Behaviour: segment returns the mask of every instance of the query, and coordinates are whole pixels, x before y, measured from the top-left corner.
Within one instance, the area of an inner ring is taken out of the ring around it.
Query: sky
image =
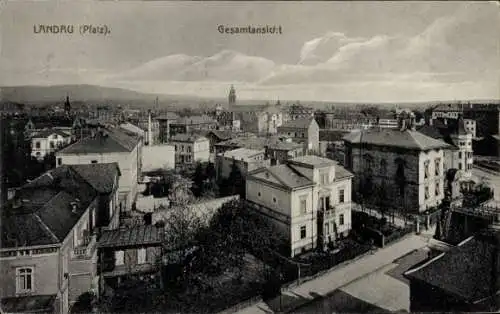
[[[494,2],[246,2],[212,2],[124,1],[120,2],[68,1],[0,2],[0,86],[30,85],[89,84],[130,89],[143,92],[192,95],[208,97],[225,97],[231,84],[235,86],[239,99],[393,102],[500,98],[500,6]],[[281,26],[282,34],[222,34],[217,30],[220,25],[227,27],[252,26]],[[34,31],[39,25],[74,25],[74,34],[41,34]],[[80,35],[79,25],[106,25],[111,32],[106,35]]]

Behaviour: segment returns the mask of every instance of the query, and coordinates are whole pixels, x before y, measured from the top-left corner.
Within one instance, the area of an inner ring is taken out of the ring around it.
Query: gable
[[[286,186],[278,179],[274,176],[273,176],[271,172],[266,169],[261,172],[254,174],[253,173],[253,177],[275,184],[281,186]]]

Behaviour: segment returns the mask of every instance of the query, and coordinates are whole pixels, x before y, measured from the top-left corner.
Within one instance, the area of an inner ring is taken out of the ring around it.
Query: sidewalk
[[[313,299],[327,295],[327,294],[375,271],[391,263],[396,259],[404,255],[427,245],[428,239],[417,235],[412,235],[404,239],[379,250],[374,253],[352,263],[333,270],[320,277],[304,283],[283,293],[281,300],[283,308],[291,310],[309,302]],[[275,313],[271,308],[279,308],[280,296],[269,302],[270,306],[264,302],[261,302],[236,313]]]

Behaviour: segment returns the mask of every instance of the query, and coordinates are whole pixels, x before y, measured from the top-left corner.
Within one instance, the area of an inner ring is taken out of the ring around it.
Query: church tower
[[[231,110],[236,104],[236,93],[233,85],[232,84],[229,92],[228,101],[228,108],[231,112]]]
[[[66,99],[64,106],[64,110],[67,115],[69,115],[71,111],[71,105],[69,100],[69,96],[67,96]]]

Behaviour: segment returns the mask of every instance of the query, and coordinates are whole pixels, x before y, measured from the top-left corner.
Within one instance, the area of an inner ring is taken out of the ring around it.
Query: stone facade
[[[363,200],[369,203],[383,200],[387,207],[395,207],[405,211],[417,213],[440,204],[444,197],[444,150],[440,149],[425,151],[412,151],[387,147],[366,146],[362,149],[358,146],[354,146],[350,143],[346,143],[345,152],[345,166],[356,174],[353,185],[355,194],[358,198],[364,192]],[[374,197],[368,197],[370,188]],[[382,194],[375,194],[375,190]]]
[[[265,170],[258,173],[252,173],[246,180],[246,199],[256,210],[276,224],[287,236],[290,242],[290,252],[292,257],[330,241],[334,241],[340,237],[347,236],[351,228],[351,194],[352,176],[346,176],[336,177],[336,168],[341,166],[331,164],[319,167],[301,164],[292,160],[288,163],[305,176],[312,179],[311,184],[295,188],[286,188],[280,183],[280,179],[275,178]]]

